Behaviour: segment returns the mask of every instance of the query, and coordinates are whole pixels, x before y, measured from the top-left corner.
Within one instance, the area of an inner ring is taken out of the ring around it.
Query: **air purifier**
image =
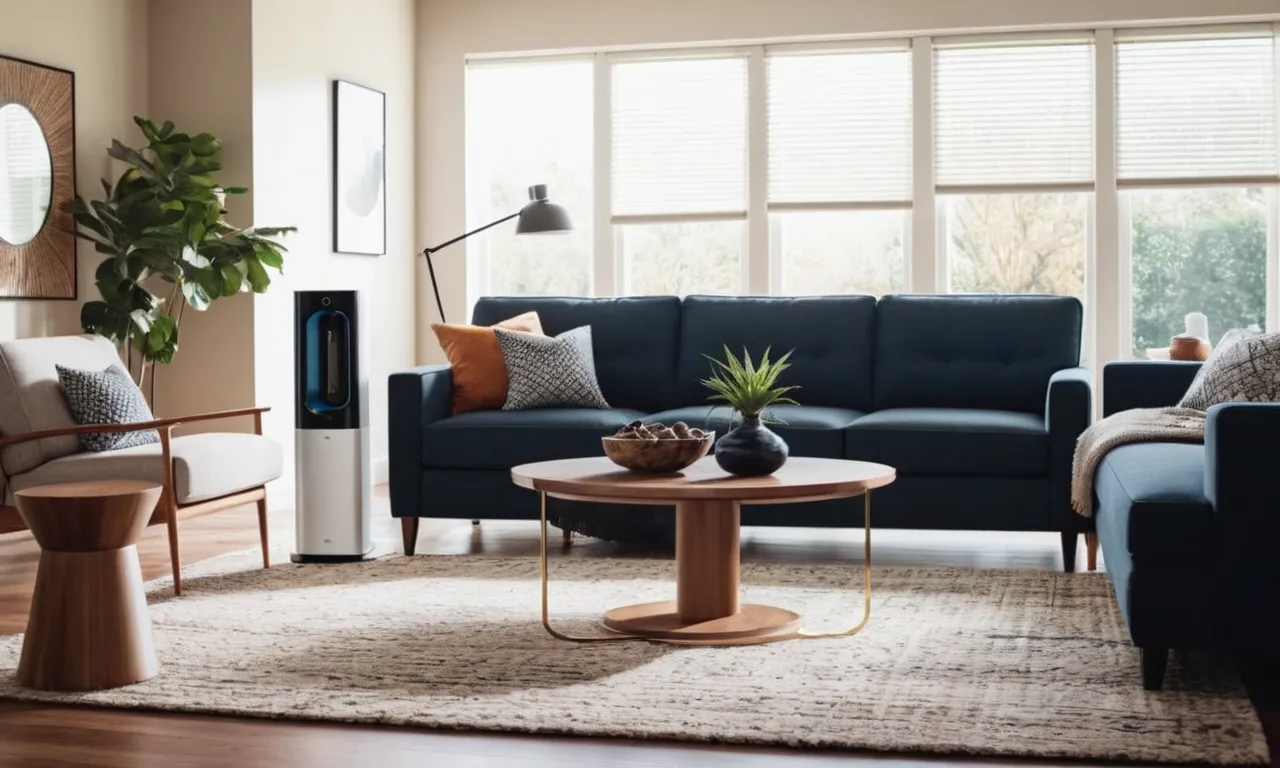
[[[373,547],[371,532],[371,469],[366,337],[361,293],[353,290],[295,292],[295,406],[296,550],[290,557],[295,562],[345,562],[367,559]]]

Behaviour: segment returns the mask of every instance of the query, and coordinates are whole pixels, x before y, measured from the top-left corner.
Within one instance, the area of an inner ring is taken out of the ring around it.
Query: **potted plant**
[[[741,362],[725,345],[723,361],[707,356],[712,365],[712,376],[701,383],[714,392],[708,399],[728,404],[742,421],[716,442],[714,455],[720,467],[731,474],[745,476],[758,476],[771,474],[785,464],[789,451],[787,443],[765,425],[767,407],[780,404],[799,404],[787,395],[798,386],[776,386],[779,377],[789,366],[790,351],[775,361],[770,361],[770,349],[766,348],[758,364],[754,363],[748,351],[744,348]]]
[[[64,207],[76,223],[76,236],[93,243],[96,251],[104,256],[94,275],[101,300],[85,302],[80,313],[83,330],[105,336],[122,348],[126,364],[141,387],[151,371],[150,399],[154,408],[155,363],[171,363],[178,349],[179,329],[185,307],[205,311],[212,301],[244,291],[265,292],[271,282],[267,269],[282,270],[284,247],[276,239],[296,227],[237,228],[225,221],[225,196],[246,193],[246,188],[220,186],[213,173],[220,170],[221,141],[205,132],[193,136],[176,131],[172,121],[159,126],[148,119],[134,117],[148,145],[136,150],[115,139],[106,154],[129,166],[113,185],[103,178],[104,199],[88,203],[78,195]],[[133,359],[136,349],[140,363],[135,373]]]

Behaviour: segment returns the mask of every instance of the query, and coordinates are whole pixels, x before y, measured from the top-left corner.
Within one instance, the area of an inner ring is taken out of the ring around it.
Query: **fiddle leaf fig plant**
[[[721,360],[705,355],[712,365],[712,376],[700,382],[714,393],[707,399],[724,403],[747,419],[758,419],[769,406],[781,404],[799,405],[787,394],[799,386],[776,386],[778,377],[791,366],[788,361],[794,349],[775,361],[770,361],[770,348],[766,348],[758,364],[754,363],[748,351],[744,347],[742,360],[738,359],[726,345],[724,349],[725,359]]]
[[[221,168],[221,142],[209,132],[194,135],[178,132],[169,120],[158,126],[146,118],[134,117],[147,145],[136,150],[115,139],[106,154],[128,166],[114,183],[102,179],[104,198],[86,202],[79,194],[64,207],[76,223],[76,236],[90,242],[103,258],[94,275],[101,300],[85,302],[80,315],[83,330],[109,338],[124,350],[131,372],[134,351],[141,357],[137,383],[143,384],[150,364],[154,397],[154,364],[172,362],[177,352],[183,309],[206,310],[213,301],[245,291],[266,292],[271,282],[268,268],[282,273],[284,248],[279,237],[297,229],[293,227],[238,228],[226,221],[225,197],[247,193],[246,187],[223,187],[214,176]]]

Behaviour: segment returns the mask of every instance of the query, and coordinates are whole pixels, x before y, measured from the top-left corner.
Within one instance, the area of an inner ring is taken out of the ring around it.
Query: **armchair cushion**
[[[0,434],[17,435],[36,431],[74,427],[76,422],[68,406],[55,366],[59,364],[80,369],[101,370],[121,362],[113,343],[102,337],[84,335],[25,339],[0,342]],[[82,446],[78,435],[67,435],[8,446],[0,454],[5,474],[11,477],[31,470],[48,461],[79,452]]]
[[[273,440],[259,435],[238,433],[204,433],[173,438],[171,443],[176,500],[179,505],[190,504],[258,487],[281,476],[283,463],[282,447]],[[161,444],[154,443],[114,451],[78,453],[49,461],[32,470],[10,478],[9,492],[39,485],[61,482],[118,479],[150,480],[163,485],[164,473]]]

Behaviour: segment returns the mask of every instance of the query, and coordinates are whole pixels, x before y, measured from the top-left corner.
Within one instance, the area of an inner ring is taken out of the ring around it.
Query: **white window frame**
[[[904,239],[904,266],[907,292],[940,293],[949,289],[946,205],[940,204],[934,169],[934,57],[936,40],[956,41],[959,35],[922,33],[904,40],[901,35],[855,37],[808,42],[749,41],[734,45],[657,47],[576,52],[561,58],[592,58],[594,69],[594,245],[590,286],[596,296],[622,296],[626,280],[619,223],[745,220],[741,286],[744,293],[778,293],[781,289],[780,239],[770,220],[770,209],[837,210],[873,206],[821,205],[789,206],[768,204],[768,140],[766,55],[773,49],[838,51],[908,45],[912,52],[912,193]],[[649,217],[613,217],[611,211],[611,65],[618,61],[724,55],[730,53],[747,57],[747,206],[745,216],[707,212]],[[1136,26],[1120,24],[1086,29],[1054,28],[966,35],[964,41],[976,43],[1011,39],[1042,40],[1092,37],[1094,45],[1094,179],[1086,219],[1085,308],[1083,359],[1096,371],[1107,362],[1130,357],[1132,329],[1131,221],[1129,203],[1118,186],[1116,148],[1116,32]],[[1280,188],[1269,189],[1266,286],[1267,329],[1280,331]],[[1170,23],[1154,29],[1153,34],[1229,34],[1239,26]],[[488,264],[476,259],[468,264],[469,298],[489,284]],[[1280,90],[1280,14],[1264,17],[1276,33],[1276,83]],[[531,61],[548,56],[474,56],[470,61]]]

